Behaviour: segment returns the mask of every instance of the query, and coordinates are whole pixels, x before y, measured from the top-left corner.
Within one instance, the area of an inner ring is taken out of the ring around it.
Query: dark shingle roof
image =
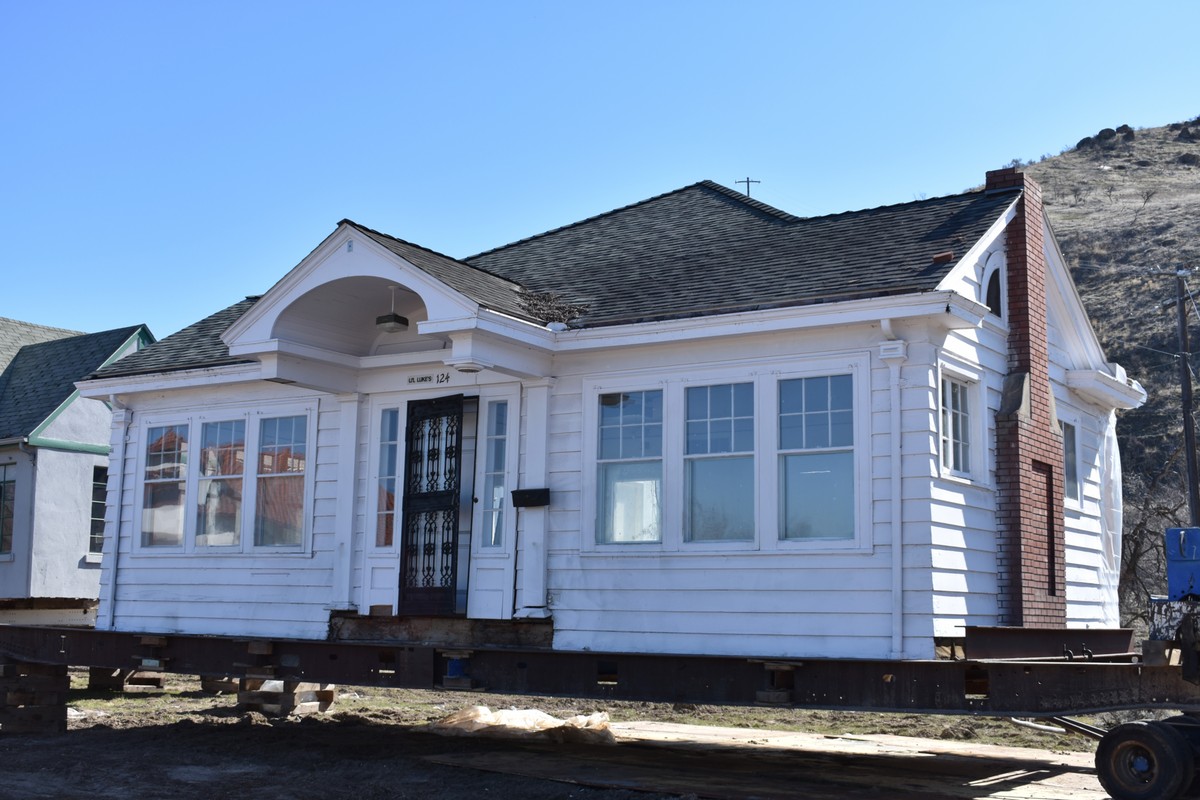
[[[589,305],[590,310],[576,325],[595,326],[932,290],[960,256],[982,236],[1018,192],[977,192],[804,220],[779,211],[709,181],[703,182],[466,259],[468,264],[508,278],[532,291],[553,292],[568,301]],[[933,255],[953,251],[954,260],[934,264]]]
[[[227,347],[220,338],[221,334],[253,306],[259,297],[249,297],[173,334],[94,373],[88,377],[101,378],[146,374],[252,362],[230,356]]]
[[[143,326],[133,326],[97,333],[74,336],[25,346],[15,356],[0,376],[0,440],[28,436],[58,408],[75,390],[74,384],[92,372],[109,358]]]
[[[83,334],[83,332],[39,325],[12,319],[0,317],[0,370],[4,369],[20,349],[26,345]]]
[[[532,320],[521,304],[523,291],[550,293],[565,302],[586,305],[589,311],[573,325],[587,327],[799,305],[933,290],[961,256],[982,237],[1020,191],[974,192],[816,218],[798,218],[707,180],[471,257],[460,261],[343,219],[365,235],[486,308]],[[101,378],[250,363],[230,356],[219,336],[252,307],[258,298],[248,298],[96,373]],[[950,252],[953,257],[934,260],[934,256]]]
[[[452,288],[487,308],[526,319],[532,319],[519,302],[521,287],[512,282],[444,255],[366,227],[347,219],[338,224],[349,224],[380,244]]]

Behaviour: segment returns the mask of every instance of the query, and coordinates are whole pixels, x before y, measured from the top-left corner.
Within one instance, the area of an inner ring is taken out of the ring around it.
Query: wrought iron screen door
[[[456,609],[460,495],[462,461],[463,395],[409,403],[405,440],[406,460],[403,505],[400,613],[406,615],[453,615]]]

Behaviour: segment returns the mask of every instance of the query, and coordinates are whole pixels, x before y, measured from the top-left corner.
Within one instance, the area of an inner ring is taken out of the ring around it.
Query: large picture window
[[[143,549],[173,549],[241,552],[244,548],[293,550],[303,545],[308,476],[308,446],[310,413],[271,416],[244,412],[217,419],[187,418],[147,426],[144,452],[140,542]]]
[[[832,375],[784,380],[779,383],[779,446],[781,538],[787,540],[830,539],[853,539],[855,534],[855,491],[853,381],[851,375]]]
[[[686,439],[684,463],[685,513],[684,539],[688,541],[753,540],[755,530],[754,469],[754,387],[751,382],[686,388]]]
[[[6,464],[0,466],[0,554],[12,553],[13,543],[14,512],[16,477],[16,465]]]
[[[654,390],[600,395],[599,402],[598,482],[599,500],[598,541],[605,543],[659,542],[662,534],[662,461],[663,415],[662,391]]]

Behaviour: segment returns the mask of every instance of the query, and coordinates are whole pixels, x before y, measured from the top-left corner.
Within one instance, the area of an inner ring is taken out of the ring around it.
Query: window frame
[[[992,251],[984,261],[979,288],[980,293],[978,301],[989,309],[985,318],[998,325],[1007,326],[1008,322],[1007,310],[1008,306],[1006,260],[1002,251]],[[999,308],[994,310],[988,302],[989,288],[994,277],[997,281],[999,292]]]
[[[984,380],[981,372],[957,363],[939,361],[936,379],[936,445],[938,473],[942,478],[982,486],[989,486],[989,443],[987,426],[990,415],[987,408]],[[959,470],[947,465],[945,451],[946,431],[945,382],[952,382],[964,388],[968,404],[968,414],[967,427],[968,461],[966,470]]]
[[[92,497],[90,505],[89,536],[87,556],[96,557],[101,556],[103,552],[104,538],[107,509],[107,492],[109,473],[108,463],[101,465],[93,465],[92,490]],[[95,529],[98,521],[100,529],[98,543],[100,547],[96,546],[97,542]],[[97,480],[98,473],[103,472],[103,481]],[[96,498],[97,488],[101,488],[100,497]]]
[[[133,555],[169,555],[194,554],[218,556],[273,555],[307,555],[311,550],[316,469],[318,401],[309,402],[208,407],[201,411],[184,411],[147,415],[140,420],[136,471],[137,493],[134,506]],[[253,541],[257,506],[258,450],[263,420],[304,416],[305,449],[304,492],[302,510],[303,524],[299,543],[292,545],[258,545]],[[239,543],[235,545],[217,545],[197,544],[199,482],[203,479],[199,456],[204,425],[208,423],[235,422],[240,420],[245,424],[245,459],[243,464]],[[149,429],[174,425],[186,426],[188,432],[189,454],[185,470],[183,529],[180,545],[147,545],[142,542],[142,522],[145,504],[145,476]]]
[[[702,555],[717,552],[801,552],[837,554],[866,553],[873,551],[873,523],[870,495],[871,451],[871,353],[853,350],[843,354],[791,358],[782,362],[775,358],[749,359],[734,365],[632,371],[614,375],[586,376],[583,380],[581,461],[582,465],[580,547],[582,556],[604,556],[639,553],[652,554]],[[781,535],[778,429],[778,384],[786,379],[851,374],[853,406],[853,494],[854,535],[847,539],[816,538],[784,540]],[[747,540],[685,540],[686,388],[740,383],[753,383],[754,403],[754,538]],[[599,486],[598,437],[599,397],[606,393],[660,389],[664,391],[663,460],[663,534],[661,542],[628,544],[598,542]]]
[[[9,521],[9,537],[6,549],[0,548],[0,560],[7,561],[14,559],[16,531],[17,480],[19,468],[17,463],[13,462],[0,464],[0,526],[6,517]],[[9,503],[5,503],[3,499],[5,486],[11,486]]]
[[[1063,499],[1064,507],[1074,509],[1083,509],[1083,484],[1081,450],[1079,435],[1081,429],[1077,418],[1071,416],[1061,415],[1058,420],[1060,433],[1062,437],[1064,454],[1063,463]],[[1073,481],[1069,473],[1068,467],[1073,461],[1075,474]],[[1071,447],[1068,447],[1067,427],[1071,429],[1072,433]],[[1074,487],[1075,497],[1070,496],[1069,490]]]

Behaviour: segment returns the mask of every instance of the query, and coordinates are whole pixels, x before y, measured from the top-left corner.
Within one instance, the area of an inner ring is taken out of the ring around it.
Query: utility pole
[[[1192,382],[1190,367],[1190,346],[1189,342],[1187,302],[1189,298],[1185,283],[1185,277],[1190,274],[1189,270],[1178,269],[1176,273],[1178,342],[1182,409],[1185,440],[1190,527],[1200,527],[1200,484],[1198,480],[1196,445],[1196,435],[1193,411]]]

